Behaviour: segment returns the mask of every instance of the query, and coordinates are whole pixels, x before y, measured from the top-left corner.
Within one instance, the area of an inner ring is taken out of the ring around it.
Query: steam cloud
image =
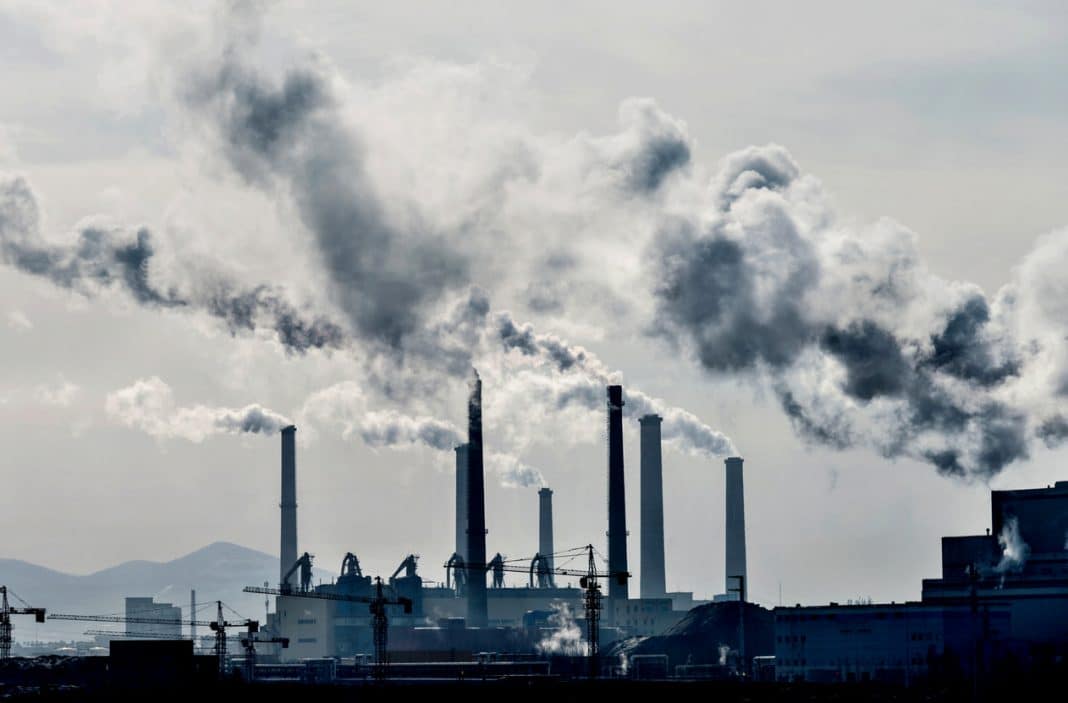
[[[215,434],[257,434],[272,435],[291,423],[283,416],[259,405],[254,404],[236,409],[198,405],[187,407],[177,407],[171,387],[157,376],[138,380],[130,386],[110,393],[105,400],[106,414],[111,420],[159,438],[180,438],[198,443]]]
[[[1002,556],[999,562],[994,568],[994,572],[1004,575],[1008,573],[1019,573],[1023,568],[1030,554],[1030,547],[1023,539],[1019,530],[1018,519],[1014,516],[1010,516],[1005,522],[1001,532],[998,536],[998,542],[1002,549]]]
[[[544,654],[557,654],[569,656],[586,656],[588,644],[582,639],[582,632],[568,604],[560,602],[549,605],[553,611],[548,620],[549,624],[555,629],[551,634],[543,638],[537,645],[537,649]]]

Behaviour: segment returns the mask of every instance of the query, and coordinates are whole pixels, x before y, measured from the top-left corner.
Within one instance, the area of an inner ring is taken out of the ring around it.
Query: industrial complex
[[[49,618],[125,624],[124,632],[97,631],[97,644],[125,641],[111,656],[140,657],[178,645],[193,655],[198,626],[215,671],[259,679],[352,680],[414,677],[436,679],[461,678],[474,671],[516,675],[845,683],[869,681],[908,686],[934,680],[979,681],[1006,671],[1039,671],[1064,667],[1068,653],[1068,481],[1039,489],[991,492],[991,526],[985,534],[942,538],[942,575],[924,581],[919,602],[855,603],[767,608],[748,600],[743,459],[725,459],[724,592],[710,601],[695,601],[692,593],[666,592],[661,416],[640,416],[640,584],[630,583],[623,441],[625,399],[622,386],[607,385],[607,559],[594,545],[558,550],[553,535],[553,490],[538,489],[537,551],[522,559],[507,559],[487,549],[481,380],[475,376],[469,392],[467,442],[455,448],[455,543],[452,555],[440,555],[447,577],[443,584],[424,583],[416,555],[408,554],[386,578],[364,574],[357,554],[347,553],[332,581],[312,585],[312,552],[298,541],[296,426],[281,430],[280,547],[277,584],[249,585],[244,591],[275,597],[264,622],[228,617],[221,602],[200,605],[214,609],[214,619],[198,619],[195,591],[185,619],[180,607],[141,596],[127,597],[123,617],[48,613]],[[12,644],[12,615],[45,616],[41,608],[14,608],[3,588],[2,653],[6,659]],[[523,585],[505,586],[505,573],[521,574]],[[135,640],[143,641],[145,650],[130,649]]]

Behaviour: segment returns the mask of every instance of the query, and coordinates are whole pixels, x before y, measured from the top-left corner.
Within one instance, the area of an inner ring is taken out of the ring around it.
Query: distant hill
[[[199,619],[214,619],[214,601],[220,600],[246,617],[263,620],[265,597],[241,592],[246,585],[276,584],[278,578],[278,557],[230,543],[217,542],[170,562],[130,561],[87,575],[70,575],[16,559],[0,559],[0,584],[6,585],[32,605],[46,608],[51,613],[97,614],[123,614],[125,596],[146,596],[181,607],[183,619],[189,617],[190,589],[196,588]],[[32,618],[17,617],[14,621],[16,640],[89,639],[81,634],[88,629],[121,629],[122,625],[52,621],[35,626]],[[332,574],[316,569],[316,580],[328,580]]]

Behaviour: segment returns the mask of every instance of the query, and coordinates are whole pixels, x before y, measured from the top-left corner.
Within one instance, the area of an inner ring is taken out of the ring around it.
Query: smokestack
[[[467,547],[468,479],[468,444],[462,444],[455,447],[456,458],[455,511],[455,553],[466,561]]]
[[[196,593],[195,589],[191,589],[190,602],[190,614],[188,619],[190,622],[190,636],[194,643],[194,648],[195,646],[197,633],[196,628],[197,617],[196,616]]]
[[[556,586],[553,572],[554,566],[554,561],[552,556],[554,552],[553,531],[552,499],[553,491],[546,487],[539,489],[539,553],[544,560],[545,567],[549,571],[548,578],[550,586]]]
[[[467,625],[473,627],[486,627],[488,623],[488,610],[486,588],[486,541],[482,425],[482,408],[481,381],[476,371],[471,386],[468,407],[469,416],[467,454],[468,461],[467,478],[467,546],[465,562],[469,565],[467,587]]]
[[[297,561],[297,523],[295,437],[296,427],[291,425],[281,429],[282,448],[281,459],[281,534],[280,557],[280,584],[283,589],[286,585],[285,576]]]
[[[622,396],[622,387],[618,385],[607,386],[608,432],[608,507],[609,514],[608,537],[608,549],[609,571],[614,574],[627,571],[626,525],[625,510],[623,440],[622,427],[622,410],[624,403]],[[613,600],[626,600],[628,596],[628,584],[626,579],[609,578],[608,597]]]
[[[661,434],[662,418],[654,413],[640,418],[641,433],[640,500],[641,511],[640,518],[641,539],[640,552],[641,579],[640,594],[642,598],[666,598],[664,543]]]
[[[746,566],[746,552],[743,477],[743,459],[739,457],[730,457],[725,460],[726,470],[725,557],[726,593],[730,594],[740,588],[739,599],[745,601],[745,594],[748,590]],[[737,575],[742,577],[740,583]]]

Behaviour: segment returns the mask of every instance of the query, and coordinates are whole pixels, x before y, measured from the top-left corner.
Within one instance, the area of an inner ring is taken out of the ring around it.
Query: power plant
[[[219,676],[239,671],[245,679],[323,681],[463,678],[475,671],[481,676],[567,676],[802,681],[887,681],[905,685],[949,675],[977,680],[1008,659],[1038,670],[1068,653],[1068,585],[1068,481],[1043,489],[993,492],[991,523],[995,534],[943,538],[943,576],[923,581],[923,600],[898,604],[857,603],[767,608],[749,601],[743,459],[729,456],[724,462],[724,593],[702,602],[688,592],[669,592],[666,587],[662,416],[640,416],[640,597],[629,598],[624,447],[624,394],[621,385],[606,386],[607,512],[607,564],[602,569],[594,544],[558,551],[554,536],[553,489],[543,485],[537,491],[537,551],[513,559],[487,550],[482,381],[476,373],[469,386],[467,442],[455,447],[455,530],[444,583],[423,581],[417,554],[406,554],[387,578],[366,575],[355,552],[348,552],[330,582],[313,585],[313,554],[297,542],[296,426],[281,429],[279,584],[249,585],[244,591],[276,597],[265,619],[227,618],[222,601],[211,601],[215,619],[197,619],[196,591],[190,593],[190,616],[184,619],[179,607],[145,596],[127,597],[125,616],[49,614],[49,619],[125,624],[125,632],[88,631],[98,636],[127,637],[144,642],[117,642],[111,669],[132,677],[161,664],[142,661],[156,650],[167,663],[191,656],[198,625],[211,629],[211,659]],[[31,614],[43,621],[45,608],[11,608],[1,585],[0,656],[11,650],[12,615]],[[523,583],[506,585],[505,574],[519,575]]]

